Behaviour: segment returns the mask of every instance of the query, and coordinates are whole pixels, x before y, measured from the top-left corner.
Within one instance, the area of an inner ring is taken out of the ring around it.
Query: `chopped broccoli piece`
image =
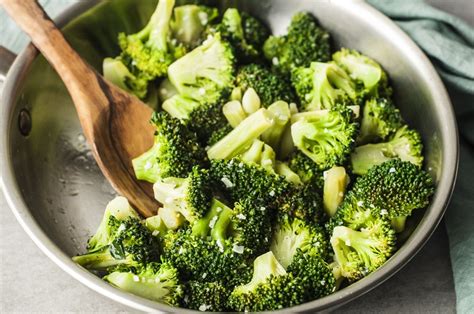
[[[232,126],[229,124],[227,124],[212,132],[206,144],[209,148],[218,142],[233,130]]]
[[[321,27],[314,16],[307,12],[302,12],[294,15],[288,29],[288,34],[284,36],[270,36],[264,45],[263,50],[266,58],[271,61],[277,70],[284,73],[290,73],[295,67],[308,67],[310,63],[315,61],[324,62],[331,60],[331,51],[330,36],[328,32]]]
[[[160,238],[164,237],[164,236],[168,231],[168,229],[160,215],[154,215],[156,216],[149,217],[145,219],[145,225],[147,229],[151,232],[152,232],[152,235],[157,236]]]
[[[322,171],[320,171],[318,166],[313,160],[308,157],[300,150],[296,150],[289,156],[289,160],[288,164],[291,170],[295,172],[300,178],[303,183],[315,182],[317,186],[322,189],[324,184]]]
[[[237,155],[252,143],[254,139],[258,138],[261,134],[273,125],[273,115],[267,110],[262,108],[253,114],[249,116],[227,135],[218,142],[208,149],[207,154],[210,159],[229,159]]]
[[[168,76],[171,82],[182,97],[194,100],[202,105],[209,105],[217,103],[223,98],[230,93],[233,87],[234,77],[234,65],[235,59],[232,50],[229,45],[222,40],[218,33],[214,36],[209,38],[200,46],[196,48],[170,65],[168,69]]]
[[[287,181],[296,185],[300,185],[303,184],[300,177],[295,172],[291,170],[287,163],[276,161],[275,168],[275,172],[279,175],[284,177]]]
[[[297,218],[290,218],[284,214],[278,220],[273,232],[270,249],[273,253],[280,264],[286,269],[292,263],[295,256],[299,251],[305,253],[310,250],[316,250],[317,254],[324,258],[328,256],[330,251],[328,239],[326,237],[323,230],[317,226]]]
[[[323,198],[324,208],[326,213],[329,217],[333,217],[339,205],[342,201],[348,184],[350,180],[346,172],[344,167],[332,167],[332,168],[324,172],[324,183]]]
[[[142,30],[135,34],[129,35],[122,33],[119,34],[119,44],[122,50],[121,58],[129,61],[138,71],[151,80],[156,78],[165,76],[169,66],[173,61],[181,57],[185,54],[186,50],[182,45],[172,40],[170,36],[170,21],[172,16],[175,0],[160,0],[155,11],[151,17],[149,22]]]
[[[365,175],[358,178],[354,185],[353,190],[360,199],[379,208],[385,209],[388,213],[389,218],[394,219],[406,216],[410,216],[413,210],[426,207],[429,203],[429,199],[434,191],[433,181],[429,174],[417,166],[409,162],[394,159],[371,168]]]
[[[173,18],[171,22],[171,29],[173,33],[173,37],[190,49],[197,47],[202,39],[203,33],[208,25],[217,19],[219,15],[218,9],[201,5],[189,4],[176,7],[174,10]]]
[[[123,290],[142,297],[152,300],[165,303],[170,305],[177,306],[180,304],[183,293],[183,288],[179,281],[177,269],[169,263],[149,263],[146,267],[142,267],[137,270],[131,270],[127,271],[121,270],[115,271],[102,278],[114,286]]]
[[[392,90],[388,83],[388,76],[379,64],[372,59],[354,50],[346,49],[344,48],[334,54],[333,55],[333,60],[341,67],[348,72],[351,77],[363,83],[366,94],[378,97],[390,97],[392,93]]]
[[[376,142],[381,140],[385,140],[403,126],[403,119],[400,113],[391,100],[384,98],[371,98],[366,101],[363,111],[363,116],[362,116],[360,132],[356,142],[360,145]]]
[[[103,74],[106,79],[115,85],[126,91],[135,95],[140,99],[144,99],[147,95],[149,79],[138,73],[135,75],[130,71],[120,58],[105,58],[103,62]]]
[[[276,161],[275,158],[275,154],[274,150],[270,146],[259,140],[255,139],[247,150],[238,155],[238,158],[245,163],[249,164],[255,164],[261,167],[266,170],[271,174],[275,174],[274,166]]]
[[[417,166],[421,167],[423,160],[422,150],[423,148],[421,138],[418,132],[405,126],[403,126],[386,142],[374,144],[368,144],[356,147],[351,156],[351,161],[353,172],[360,175],[367,173],[374,166],[379,165],[391,159],[400,158],[401,160],[410,162]]]
[[[120,265],[131,266],[143,265],[158,260],[160,254],[159,249],[159,245],[156,239],[148,229],[142,224],[137,215],[130,207],[126,199],[120,197],[109,203],[100,226],[94,237],[89,242],[88,252],[82,255],[72,257],[74,261],[82,266],[92,270],[112,270]]]
[[[318,168],[322,170],[328,169],[335,165],[343,164],[350,153],[354,144],[356,134],[358,130],[357,123],[352,122],[352,113],[349,108],[340,108],[327,111],[322,115],[318,112],[314,113],[314,118],[307,117],[292,124],[292,135],[295,146],[316,163]]]
[[[244,110],[242,105],[240,101],[234,100],[227,103],[223,106],[223,113],[227,120],[230,125],[233,128],[237,127],[247,116],[247,114]]]
[[[212,185],[210,177],[207,170],[198,167],[194,167],[187,178],[180,178],[170,177],[159,180],[153,186],[155,197],[161,204],[178,212],[188,221],[192,223],[203,216],[208,210],[210,206],[212,197]]]
[[[292,73],[291,80],[302,105],[302,108],[307,111],[312,110],[328,109],[332,108],[338,104],[355,105],[359,105],[362,96],[363,96],[357,83],[353,81],[345,71],[335,64],[329,63],[312,62],[306,69],[302,67],[295,69]]]
[[[279,211],[289,214],[290,216],[299,218],[309,222],[318,223],[325,219],[325,215],[320,194],[320,189],[316,182],[310,182],[310,183],[300,186],[293,187],[287,194],[284,200],[280,201]]]
[[[279,74],[273,72],[262,64],[249,64],[239,68],[236,80],[236,85],[240,87],[243,92],[250,88],[253,88],[261,99],[263,107],[267,107],[275,102],[280,100],[288,102],[288,103],[296,101],[296,97],[290,82],[288,82],[287,78]]]
[[[194,165],[202,164],[205,159],[205,153],[203,148],[199,145],[195,134],[191,132],[178,120],[163,112],[153,114],[152,122],[156,127],[155,138],[155,142],[151,149],[140,156],[132,160],[133,167],[137,178],[140,180],[145,180],[154,183],[161,178],[172,177],[178,177],[182,178],[186,177]]]
[[[286,129],[290,122],[291,114],[289,106],[286,102],[282,101],[277,101],[268,107],[268,111],[272,113],[274,117],[274,125],[262,134],[262,140],[276,150],[280,150],[281,143],[283,135]]]

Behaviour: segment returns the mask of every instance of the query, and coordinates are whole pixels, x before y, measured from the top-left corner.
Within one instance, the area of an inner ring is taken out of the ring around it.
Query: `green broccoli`
[[[144,265],[150,262],[157,261],[160,255],[158,240],[152,234],[141,222],[137,214],[130,207],[127,200],[121,197],[109,203],[104,215],[103,219],[95,235],[90,239],[87,253],[73,257],[73,261],[88,269],[95,270],[112,270],[119,266],[133,266]]]
[[[346,49],[344,48],[334,54],[333,55],[333,60],[349,74],[354,79],[362,82],[364,86],[365,92],[368,95],[378,97],[390,97],[392,93],[392,90],[388,83],[388,76],[379,64],[372,59],[354,50]]]
[[[319,170],[324,170],[330,168],[335,165],[339,165],[343,164],[350,153],[352,149],[358,129],[357,123],[352,122],[352,111],[348,108],[341,107],[330,110],[322,111],[315,111],[314,114],[307,115],[302,119],[293,123],[291,128],[292,136],[295,146],[316,163]]]
[[[423,160],[422,152],[423,148],[421,137],[417,131],[409,128],[406,125],[401,128],[386,142],[374,144],[368,144],[356,147],[351,156],[351,161],[353,173],[361,175],[366,173],[373,167],[381,164],[391,159],[400,158],[401,160],[410,162],[419,167],[421,167]]]
[[[281,100],[288,103],[292,102],[296,102],[296,98],[295,93],[291,85],[284,76],[278,74],[273,72],[265,66],[260,64],[248,64],[239,68],[236,80],[236,86],[240,87],[243,92],[250,88],[253,88],[262,101],[262,105],[266,108],[275,102]]]
[[[218,142],[233,130],[232,126],[229,124],[225,124],[225,125],[215,130],[213,130],[206,144],[207,144],[208,147],[211,147]]]
[[[218,282],[189,281],[185,284],[184,304],[187,308],[201,311],[224,312],[228,310],[227,304],[227,298],[230,293],[225,286]]]
[[[263,44],[270,34],[268,28],[260,21],[256,18],[245,13],[240,13],[236,8],[228,8],[223,15],[221,23],[207,30],[211,34],[220,33],[223,39],[229,42],[236,52],[236,55],[240,62],[249,62],[260,59]]]
[[[210,207],[213,193],[211,179],[207,170],[197,167],[193,167],[187,178],[180,178],[170,177],[158,180],[153,186],[155,197],[163,206],[168,207],[180,213],[185,219],[191,223],[200,218],[207,212]]]
[[[278,210],[280,212],[288,214],[293,217],[299,218],[312,223],[319,223],[326,218],[323,207],[322,200],[320,194],[320,189],[317,182],[311,182],[300,186],[292,186],[284,199],[280,201]]]
[[[150,80],[165,76],[169,66],[172,62],[184,55],[186,51],[185,47],[170,38],[170,21],[172,16],[175,0],[160,0],[155,11],[146,26],[136,34],[128,35],[121,33],[119,35],[119,44],[122,50],[121,56],[122,60],[130,60],[130,64],[137,69],[138,72],[142,74]]]
[[[429,174],[414,164],[398,159],[394,159],[373,167],[364,175],[358,178],[355,183],[353,189],[354,193],[362,200],[368,204],[371,204],[386,211],[393,224],[395,229],[400,232],[404,229],[404,217],[410,216],[413,210],[426,207],[429,203],[430,196],[434,193],[434,186],[433,181]]]
[[[283,176],[286,180],[288,182],[292,183],[296,185],[302,185],[303,183],[301,179],[298,174],[297,174],[292,170],[291,169],[287,163],[283,162],[277,160],[275,164],[274,170],[278,175]]]
[[[324,259],[327,258],[330,252],[329,242],[323,230],[318,226],[297,218],[291,218],[286,215],[280,215],[279,219],[274,228],[273,235],[271,242],[270,249],[273,253],[280,264],[286,269],[292,263],[295,256],[300,250],[303,254],[311,250],[316,250],[316,253]]]
[[[169,263],[166,262],[162,263],[151,263],[142,268],[127,270],[118,270],[106,275],[103,279],[113,285],[123,290],[131,293],[151,300],[165,303],[174,306],[178,306],[181,302],[183,295],[183,288],[179,281],[177,269]]]
[[[198,143],[196,135],[188,130],[178,119],[173,118],[164,112],[154,113],[152,119],[152,123],[156,126],[155,139],[154,144],[151,149],[140,156],[132,160],[132,162],[136,177],[140,180],[145,180],[153,183],[157,181],[161,178],[172,177],[177,177],[182,178],[186,177],[194,165],[202,164],[205,159],[205,151]]]
[[[237,311],[255,312],[281,309],[303,303],[305,301],[306,287],[303,283],[303,281],[296,278],[291,273],[287,273],[284,268],[277,260],[271,251],[256,258],[254,262],[254,268],[252,280],[244,285],[238,286],[232,291],[228,301],[229,307]]]
[[[219,14],[218,10],[219,9],[201,5],[190,4],[184,5],[174,8],[173,17],[170,24],[173,35],[177,40],[188,48],[193,49],[199,45],[205,30],[208,26],[218,18]]]
[[[334,216],[335,212],[342,201],[348,184],[350,180],[346,172],[344,167],[332,167],[332,168],[324,172],[323,176],[324,180],[323,197],[324,208],[327,215],[330,217]]]
[[[229,95],[233,87],[234,78],[234,67],[235,59],[231,48],[227,43],[222,40],[220,35],[217,34],[212,37],[208,38],[203,44],[171,64],[168,69],[168,78],[175,87],[181,97],[193,100],[197,102],[202,106],[215,104],[225,97]]]
[[[291,79],[301,103],[302,109],[306,111],[325,109],[330,109],[338,104],[353,105],[359,105],[363,96],[357,83],[353,81],[349,75],[345,71],[335,64],[329,63],[312,62],[307,68],[300,67],[295,69],[292,73]]]
[[[149,78],[138,72],[134,75],[119,57],[115,58],[105,58],[103,61],[103,74],[106,79],[115,85],[128,92],[133,94],[141,99],[145,99],[147,95],[148,90]]]
[[[274,117],[274,125],[262,134],[262,140],[273,148],[277,151],[281,151],[283,144],[282,142],[284,133],[290,125],[291,113],[288,103],[281,101],[277,101],[268,107],[268,111],[272,113]]]
[[[309,183],[311,182],[316,184],[316,186],[322,190],[324,183],[323,176],[322,172],[314,161],[308,157],[300,150],[295,150],[289,157],[288,164],[291,170],[295,172],[299,177],[303,183]]]
[[[360,132],[357,139],[357,143],[361,145],[369,143],[373,143],[381,140],[385,140],[403,126],[403,119],[398,108],[396,108],[392,101],[386,98],[371,98],[365,102],[361,123]]]
[[[328,62],[331,58],[331,46],[329,33],[320,26],[314,16],[307,12],[301,12],[294,15],[289,26],[287,35],[283,36],[270,36],[264,45],[263,50],[266,58],[272,62],[274,67],[280,72],[288,74],[295,68],[300,67],[306,67],[310,66],[311,62]]]
[[[237,156],[242,162],[249,164],[255,164],[261,167],[266,170],[271,174],[275,174],[275,170],[274,168],[276,161],[275,157],[275,153],[273,149],[262,141],[255,139],[252,143],[250,147]]]

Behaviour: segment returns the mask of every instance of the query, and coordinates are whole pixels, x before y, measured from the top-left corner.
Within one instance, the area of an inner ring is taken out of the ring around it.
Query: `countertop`
[[[87,288],[64,272],[40,251],[17,223],[3,196],[0,192],[0,313],[27,312],[105,312],[112,313],[133,312],[130,308],[114,302]],[[399,272],[379,287],[362,297],[335,311],[343,313],[455,313],[455,296],[447,236],[443,221],[425,247]],[[430,0],[434,5],[466,19],[472,23],[473,13],[468,10],[470,0]],[[75,1],[69,0],[56,0],[48,2],[49,13],[53,15]],[[0,44],[8,46],[8,36],[5,31],[0,31]],[[2,19],[0,26],[6,30],[9,23]]]

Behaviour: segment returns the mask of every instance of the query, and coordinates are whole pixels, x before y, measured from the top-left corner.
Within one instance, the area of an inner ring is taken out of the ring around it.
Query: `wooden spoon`
[[[154,200],[151,184],[137,181],[132,168],[131,160],[144,152],[152,146],[154,129],[149,123],[152,113],[152,109],[133,96],[109,83],[77,54],[67,42],[63,35],[35,0],[0,0],[0,3],[6,11],[31,38],[34,44],[41,52],[55,69],[65,84],[74,102],[84,134],[92,150],[94,157],[103,173],[116,191],[126,197],[143,216],[147,217],[155,215],[159,204]]]

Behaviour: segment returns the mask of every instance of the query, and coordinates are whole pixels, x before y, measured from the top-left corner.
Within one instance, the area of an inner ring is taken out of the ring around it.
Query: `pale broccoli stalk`
[[[287,103],[283,101],[278,101],[268,107],[268,111],[270,111],[275,117],[273,126],[262,134],[262,140],[269,145],[275,150],[278,151],[280,148],[280,143],[284,132],[289,122],[291,117],[291,113],[289,107]]]
[[[145,98],[147,94],[148,84],[148,79],[145,78],[138,75],[137,76],[132,73],[122,61],[120,58],[105,58],[103,62],[103,74],[106,79],[118,87],[130,93],[132,93],[141,99]]]
[[[344,167],[338,167],[336,166],[324,172],[324,181],[323,202],[324,208],[329,217],[334,216],[339,205],[343,200],[346,189],[349,182],[349,177],[345,171]]]
[[[289,166],[285,163],[284,162],[276,161],[275,167],[275,171],[277,174],[285,177],[286,181],[297,185],[301,185],[302,183],[301,179],[296,173],[291,170]]]
[[[276,155],[274,151],[270,146],[259,140],[255,139],[250,147],[239,156],[242,161],[248,163],[254,163],[259,165],[270,173],[275,174],[274,168]]]
[[[247,116],[247,115],[243,109],[242,104],[237,100],[232,100],[224,105],[223,108],[223,113],[230,125],[234,128],[238,126]]]
[[[257,138],[274,124],[274,116],[267,110],[263,108],[248,117],[243,121],[234,129],[222,139],[211,147],[207,152],[208,157],[211,159],[229,159],[237,155],[247,147]]]

